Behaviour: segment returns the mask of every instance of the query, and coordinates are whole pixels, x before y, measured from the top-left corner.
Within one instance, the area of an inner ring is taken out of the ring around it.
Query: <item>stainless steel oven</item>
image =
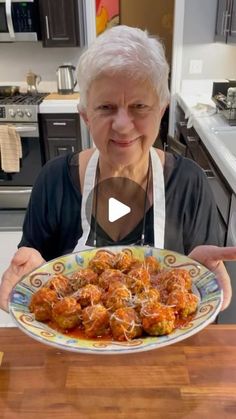
[[[27,0],[23,1],[15,0],[0,0],[0,42],[6,42],[29,41],[36,41],[41,39],[40,29],[39,16],[38,0]]]
[[[17,94],[10,96],[1,96],[1,86],[0,89],[0,125],[10,124],[14,126],[20,137],[22,148],[22,157],[20,160],[20,168],[19,172],[8,173],[2,170],[0,159],[0,209],[25,209],[28,203],[33,185],[45,161],[43,147],[40,140],[38,120],[38,104],[42,101],[46,94],[38,93],[33,95],[23,94]]]
[[[29,200],[33,184],[43,164],[43,161],[39,136],[38,123],[22,124],[15,123],[14,125],[21,138],[22,152],[22,158],[20,161],[20,169],[19,173],[7,173],[1,170],[1,163],[0,166],[0,209],[17,209],[26,208]]]

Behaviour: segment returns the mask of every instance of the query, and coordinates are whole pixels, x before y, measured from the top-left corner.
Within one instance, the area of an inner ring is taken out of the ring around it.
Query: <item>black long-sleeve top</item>
[[[44,259],[49,260],[64,254],[72,252],[82,234],[81,219],[81,205],[82,199],[79,180],[78,153],[73,153],[66,156],[61,156],[46,163],[41,172],[34,186],[24,222],[23,229],[23,235],[19,247],[24,246],[32,247],[38,250]],[[166,216],[164,248],[186,254],[199,244],[206,244],[221,245],[217,208],[215,204],[212,192],[205,175],[199,166],[192,161],[186,158],[166,153],[164,172],[166,208]],[[116,243],[97,225],[98,246],[123,245],[138,242],[142,229],[142,221],[124,238]],[[145,226],[145,244],[153,245],[154,241],[153,226],[153,206],[147,212]],[[92,221],[92,231],[94,223]]]

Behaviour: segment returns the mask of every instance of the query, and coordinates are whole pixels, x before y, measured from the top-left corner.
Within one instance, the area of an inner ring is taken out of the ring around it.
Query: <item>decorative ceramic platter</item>
[[[172,251],[164,250],[148,247],[132,247],[133,255],[141,260],[146,256],[155,256],[161,264],[162,268],[183,268],[188,270],[191,276],[193,284],[193,292],[199,296],[199,305],[196,313],[190,322],[185,326],[177,329],[168,335],[155,337],[147,336],[123,342],[108,340],[74,338],[56,331],[45,324],[35,320],[33,314],[29,312],[28,306],[31,298],[34,293],[41,288],[51,275],[58,274],[70,275],[81,267],[86,267],[90,259],[94,256],[98,249],[87,250],[75,253],[69,254],[46,263],[41,266],[24,277],[16,286],[12,292],[9,305],[9,310],[11,315],[21,330],[33,338],[43,343],[68,351],[96,354],[115,354],[130,353],[150,350],[169,345],[178,342],[195,334],[212,322],[213,322],[220,310],[223,299],[223,291],[220,289],[215,275],[202,265],[187,257]],[[116,253],[127,247],[115,246],[117,247],[104,248]]]

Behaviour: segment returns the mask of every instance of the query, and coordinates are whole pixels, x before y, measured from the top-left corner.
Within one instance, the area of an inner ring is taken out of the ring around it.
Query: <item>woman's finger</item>
[[[203,246],[198,246],[195,248],[193,250],[189,255],[189,257],[193,258],[204,264],[203,260],[207,262],[208,259],[218,261],[220,260],[225,261],[236,261],[236,246],[232,247],[222,247],[206,245],[201,245]]]

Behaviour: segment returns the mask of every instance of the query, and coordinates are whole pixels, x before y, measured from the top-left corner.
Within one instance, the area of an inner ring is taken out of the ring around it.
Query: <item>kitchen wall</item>
[[[175,1],[173,0],[158,1],[154,0],[120,0],[120,17],[121,23],[129,26],[138,27],[142,29],[147,29],[151,34],[159,36],[165,46],[168,62],[171,63],[172,51],[173,23],[174,5]]]
[[[183,50],[182,73],[182,79],[201,79],[236,78],[236,44],[232,45],[217,43],[214,42],[215,23],[216,19],[217,0],[185,0],[184,32],[183,35]],[[202,60],[203,64],[201,74],[190,74],[189,71],[190,60]]]
[[[18,82],[25,81],[25,77],[29,69],[30,69],[37,74],[41,75],[43,81],[56,81],[56,70],[59,65],[69,62],[76,65],[80,54],[82,50],[81,48],[43,48],[41,42],[27,42],[23,43],[0,43],[0,82]]]

